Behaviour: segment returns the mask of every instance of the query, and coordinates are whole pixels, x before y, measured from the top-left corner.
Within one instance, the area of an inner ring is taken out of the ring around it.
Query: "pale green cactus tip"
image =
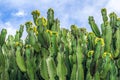
[[[46,32],[50,34],[51,37],[53,35],[58,36],[58,32],[49,30],[47,28]]]
[[[90,35],[94,35],[94,36],[96,35],[92,32],[87,33]]]
[[[29,31],[34,30],[33,27],[29,27],[28,30]]]
[[[13,35],[8,35],[8,40],[13,40],[14,39]]]
[[[29,21],[24,24],[26,25],[32,25],[32,23],[33,22]]]
[[[88,20],[90,21],[88,22],[94,21],[94,17],[93,16],[89,16]]]
[[[103,60],[104,59],[108,56],[109,58],[113,59],[112,53],[106,52],[104,52],[102,56]]]
[[[51,8],[49,8],[47,13],[52,12],[54,15],[54,10]]]
[[[15,46],[17,47],[18,46],[22,47],[22,43],[18,42],[15,42]]]
[[[25,26],[22,24],[20,24],[20,28],[23,28]]]
[[[17,31],[16,29],[16,33],[19,33],[18,29]]]
[[[36,21],[36,25],[40,24],[38,23],[41,22],[41,18],[37,18]]]
[[[106,26],[110,24],[107,20],[105,23],[105,27]]]
[[[42,19],[42,23],[45,28],[47,25],[47,18],[46,20],[43,16],[41,19]]]
[[[120,18],[117,18],[117,21],[120,21]]]
[[[77,26],[75,25],[71,25],[71,30],[77,31],[75,30],[77,30]]]
[[[104,40],[103,38],[98,38],[98,36],[95,40],[95,44],[97,44],[98,41],[102,41],[101,42],[102,47],[105,45]]]
[[[117,17],[116,13],[114,12],[110,13],[109,16],[110,18],[115,17]]]
[[[25,48],[31,48],[33,47],[29,44],[26,44]]]
[[[102,14],[106,14],[107,12],[106,8],[102,8],[104,9],[101,9],[101,12]]]
[[[54,31],[53,30],[52,35],[58,36],[58,32]]]
[[[40,11],[39,10],[35,10],[34,11],[33,10],[31,14],[33,15],[37,15],[40,16]]]
[[[86,32],[86,28],[80,28],[78,29],[82,32]]]
[[[1,33],[2,35],[2,33],[7,34],[7,30],[6,29],[2,29]]]
[[[94,50],[90,50],[87,55],[89,57],[93,56],[94,52]]]
[[[50,34],[51,37],[52,35],[52,31],[47,29],[46,32]]]
[[[35,25],[33,28],[34,33],[37,35],[38,35],[37,27]]]
[[[117,18],[117,24],[116,22],[117,26],[120,26],[120,18]]]

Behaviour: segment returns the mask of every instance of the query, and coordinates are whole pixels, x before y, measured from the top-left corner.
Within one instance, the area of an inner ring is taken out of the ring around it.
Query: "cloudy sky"
[[[0,0],[0,31],[3,28],[7,28],[8,32],[8,34],[13,34],[13,36],[18,28],[19,30],[19,25],[22,24],[23,24],[27,21],[31,21],[32,19],[31,11],[32,13],[32,11],[37,9],[38,10],[41,12],[41,16],[47,17],[46,16],[47,11],[49,8],[53,8],[55,13],[55,18],[59,18],[59,19],[61,23],[61,27],[70,28],[71,23],[72,24],[75,24],[80,27],[84,27],[87,28],[88,31],[91,31],[90,27],[88,23],[88,16],[94,16],[95,19],[97,24],[100,25],[101,21],[102,23],[101,14],[101,8],[107,8],[108,12],[108,14],[113,11],[116,12],[117,15],[120,15],[120,0]]]

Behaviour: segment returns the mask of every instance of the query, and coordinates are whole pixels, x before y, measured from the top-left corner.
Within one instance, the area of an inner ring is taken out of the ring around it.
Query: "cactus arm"
[[[19,46],[17,46],[16,55],[16,62],[19,68],[22,72],[26,72],[26,66],[25,65],[24,58],[25,57],[21,56],[21,47]]]
[[[40,73],[42,77],[46,80],[49,80],[48,72],[47,67],[46,58],[43,58],[40,64]]]
[[[50,31],[52,28],[52,26],[54,22],[54,12],[52,8],[50,8],[51,9],[48,9],[47,15],[48,25],[47,27]]]
[[[120,39],[120,34],[119,36],[120,32],[120,28],[118,29],[117,30],[115,34],[116,42],[115,43],[116,47],[115,45],[116,49],[115,47],[115,53],[113,54],[115,59],[117,56],[118,58],[120,51],[120,41],[119,43]]]
[[[114,12],[109,14],[110,20],[110,25],[113,29],[114,30],[115,30],[117,20],[117,16]],[[113,31],[113,32],[114,32],[115,31]]]
[[[66,80],[67,70],[67,68],[64,62],[64,54],[62,53],[58,53],[57,60],[58,61],[57,68],[57,75],[59,76],[59,80]]]
[[[84,72],[82,64],[79,64],[77,69],[76,76],[76,80],[84,80]]]
[[[36,66],[32,64],[35,64],[31,62],[33,62],[33,56],[31,59],[32,54],[31,47],[32,49],[31,45],[26,45],[25,53],[26,55],[26,62],[27,74],[30,80],[35,80],[34,70],[34,66]]]
[[[108,21],[107,12],[107,11],[104,7],[101,11],[102,17],[104,23]]]
[[[32,11],[31,15],[32,14],[35,25],[38,26],[37,24],[37,20],[40,15],[40,12],[37,10],[36,10]]]
[[[106,52],[110,52],[111,51],[111,47],[112,37],[112,29],[109,23],[106,22],[105,31],[105,40],[104,38],[105,42],[105,50]]]
[[[80,39],[78,39],[77,52],[76,51],[77,61],[77,69],[76,76],[76,80],[84,80],[84,72],[82,63],[83,61],[83,54],[80,43]]]
[[[88,50],[93,50],[95,46],[95,42],[94,44],[95,38],[95,34],[92,32],[90,32],[89,34],[88,32],[87,39],[88,43],[87,41],[88,45],[86,46],[88,46]]]
[[[40,73],[42,77],[46,80],[49,80],[49,77],[47,68],[47,64],[46,60],[49,54],[49,51],[44,48],[41,49],[42,51],[43,58],[39,59],[41,60],[40,63]]]
[[[19,30],[20,36],[19,36],[21,39],[24,29],[24,25],[20,25],[20,29]]]
[[[76,64],[73,64],[72,72],[71,75],[70,80],[76,80],[76,74],[77,68]]]
[[[48,70],[47,68],[50,79],[48,80],[55,80],[55,77],[57,73],[56,70],[56,66],[54,61],[52,57],[49,57],[46,59],[47,65]]]
[[[89,22],[89,23],[93,32],[94,32],[97,37],[100,37],[101,36],[100,33],[99,29],[97,25],[94,20],[93,16],[89,16],[89,20],[88,18]]]
[[[5,42],[5,39],[7,34],[7,30],[6,29],[2,29],[0,36],[0,43],[1,47]]]

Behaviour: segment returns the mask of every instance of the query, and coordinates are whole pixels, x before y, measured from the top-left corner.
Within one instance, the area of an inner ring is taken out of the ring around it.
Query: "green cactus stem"
[[[2,29],[0,36],[0,43],[1,47],[5,42],[5,39],[7,34],[7,30],[6,29]]]
[[[107,12],[106,8],[104,8],[102,9],[101,10],[102,17],[104,24],[107,20],[108,22]]]
[[[19,68],[22,72],[26,72],[26,69],[24,57],[25,56],[21,55],[21,47],[22,47],[21,43],[17,42],[16,43],[16,62]]]
[[[30,80],[35,80],[35,73],[34,75],[35,71],[34,68],[35,70],[35,66],[34,62],[33,64],[34,60],[31,49],[32,49],[31,45],[26,45],[25,53],[26,57],[26,63],[27,73]]]
[[[54,12],[52,8],[50,8],[51,9],[48,9],[47,15],[48,25],[47,27],[50,31],[52,28],[52,26],[54,22]]]
[[[58,53],[57,58],[58,63],[57,66],[57,75],[59,76],[59,80],[66,80],[67,70],[67,68],[64,61],[65,59],[64,58],[64,54],[62,53]]]
[[[38,26],[37,24],[37,20],[40,15],[40,12],[37,10],[36,10],[32,11],[31,15],[32,14],[35,25]]]
[[[96,23],[95,22],[94,17],[93,16],[89,16],[88,21],[89,19],[89,23],[93,32],[94,32],[97,37],[98,37],[102,36],[100,35],[100,31]]]
[[[55,80],[55,76],[57,75],[56,68],[56,66],[53,58],[51,57],[49,57],[46,59],[47,65],[48,70],[47,68],[50,79],[48,80]]]
[[[105,26],[105,39],[104,37],[105,45],[105,51],[107,52],[111,52],[111,48],[112,40],[112,29],[108,21],[107,23],[106,21]]]
[[[32,26],[32,22],[30,21],[29,21],[25,23],[27,34],[29,32],[29,28],[33,27]]]
[[[20,25],[19,34],[20,32],[20,37],[21,39],[24,29],[24,25]]]

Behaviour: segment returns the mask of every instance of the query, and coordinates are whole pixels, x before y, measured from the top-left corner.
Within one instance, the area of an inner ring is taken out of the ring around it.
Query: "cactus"
[[[6,29],[2,29],[0,36],[0,43],[1,47],[5,42],[5,39],[7,34],[7,30]]]
[[[107,12],[107,11],[104,7],[101,11],[102,16],[103,20],[104,23],[108,21]]]
[[[24,60],[24,58],[21,54],[21,47],[19,43],[16,43],[17,47],[16,54],[16,62],[19,68],[22,72],[26,72],[26,68]]]
[[[26,45],[25,53],[26,55],[26,67],[27,71],[26,69],[29,79],[32,80],[36,79],[35,78],[35,74],[34,76],[35,71],[34,68],[35,64],[31,62],[35,61],[34,60],[34,58],[32,56],[31,45]],[[31,59],[31,57],[32,57],[32,58]]]
[[[31,15],[32,14],[35,25],[37,25],[37,20],[40,15],[40,12],[37,10],[36,10],[32,11]]]
[[[100,32],[98,28],[97,24],[96,24],[94,19],[93,16],[89,16],[89,20],[88,18],[89,22],[89,23],[93,32],[94,32],[96,36],[100,37],[100,35],[101,37]]]
[[[112,29],[109,23],[107,22],[106,21],[105,32],[105,51],[110,52],[111,50],[112,38]]]
[[[47,18],[41,16],[39,11],[35,10],[31,13],[33,18],[33,23],[32,21],[28,21],[23,25],[20,25],[20,27],[18,31],[17,29],[15,36],[9,34],[7,38],[6,37],[7,33],[7,29],[2,29],[0,35],[0,80],[119,80],[120,78],[120,35],[119,37],[120,31],[120,18],[113,11],[108,17],[107,15],[107,11],[104,7],[101,11],[103,21],[101,24],[101,33],[95,21],[93,16],[89,16],[88,20],[92,30],[92,32],[88,32],[85,28],[79,28],[79,27],[75,25],[71,25],[70,29],[62,28],[60,28],[60,22],[58,18],[54,19],[54,12],[52,8],[49,8],[47,14]],[[24,25],[26,27],[27,36],[26,36],[25,40],[22,40],[23,33],[24,29]]]
[[[56,66],[54,61],[52,57],[48,57],[46,61],[47,63],[48,72],[50,79],[48,80],[55,80],[55,77],[57,73],[56,70]]]
[[[51,30],[52,28],[52,26],[54,22],[54,12],[52,8],[50,8],[49,10],[48,8],[47,16],[48,24],[47,28]]]
[[[20,33],[19,37],[21,38],[24,30],[24,25],[20,25],[19,33]]]
[[[64,59],[64,54],[62,53],[58,53],[57,60],[58,61],[57,68],[57,75],[59,76],[59,80],[66,80],[67,71],[67,67],[65,66]]]

